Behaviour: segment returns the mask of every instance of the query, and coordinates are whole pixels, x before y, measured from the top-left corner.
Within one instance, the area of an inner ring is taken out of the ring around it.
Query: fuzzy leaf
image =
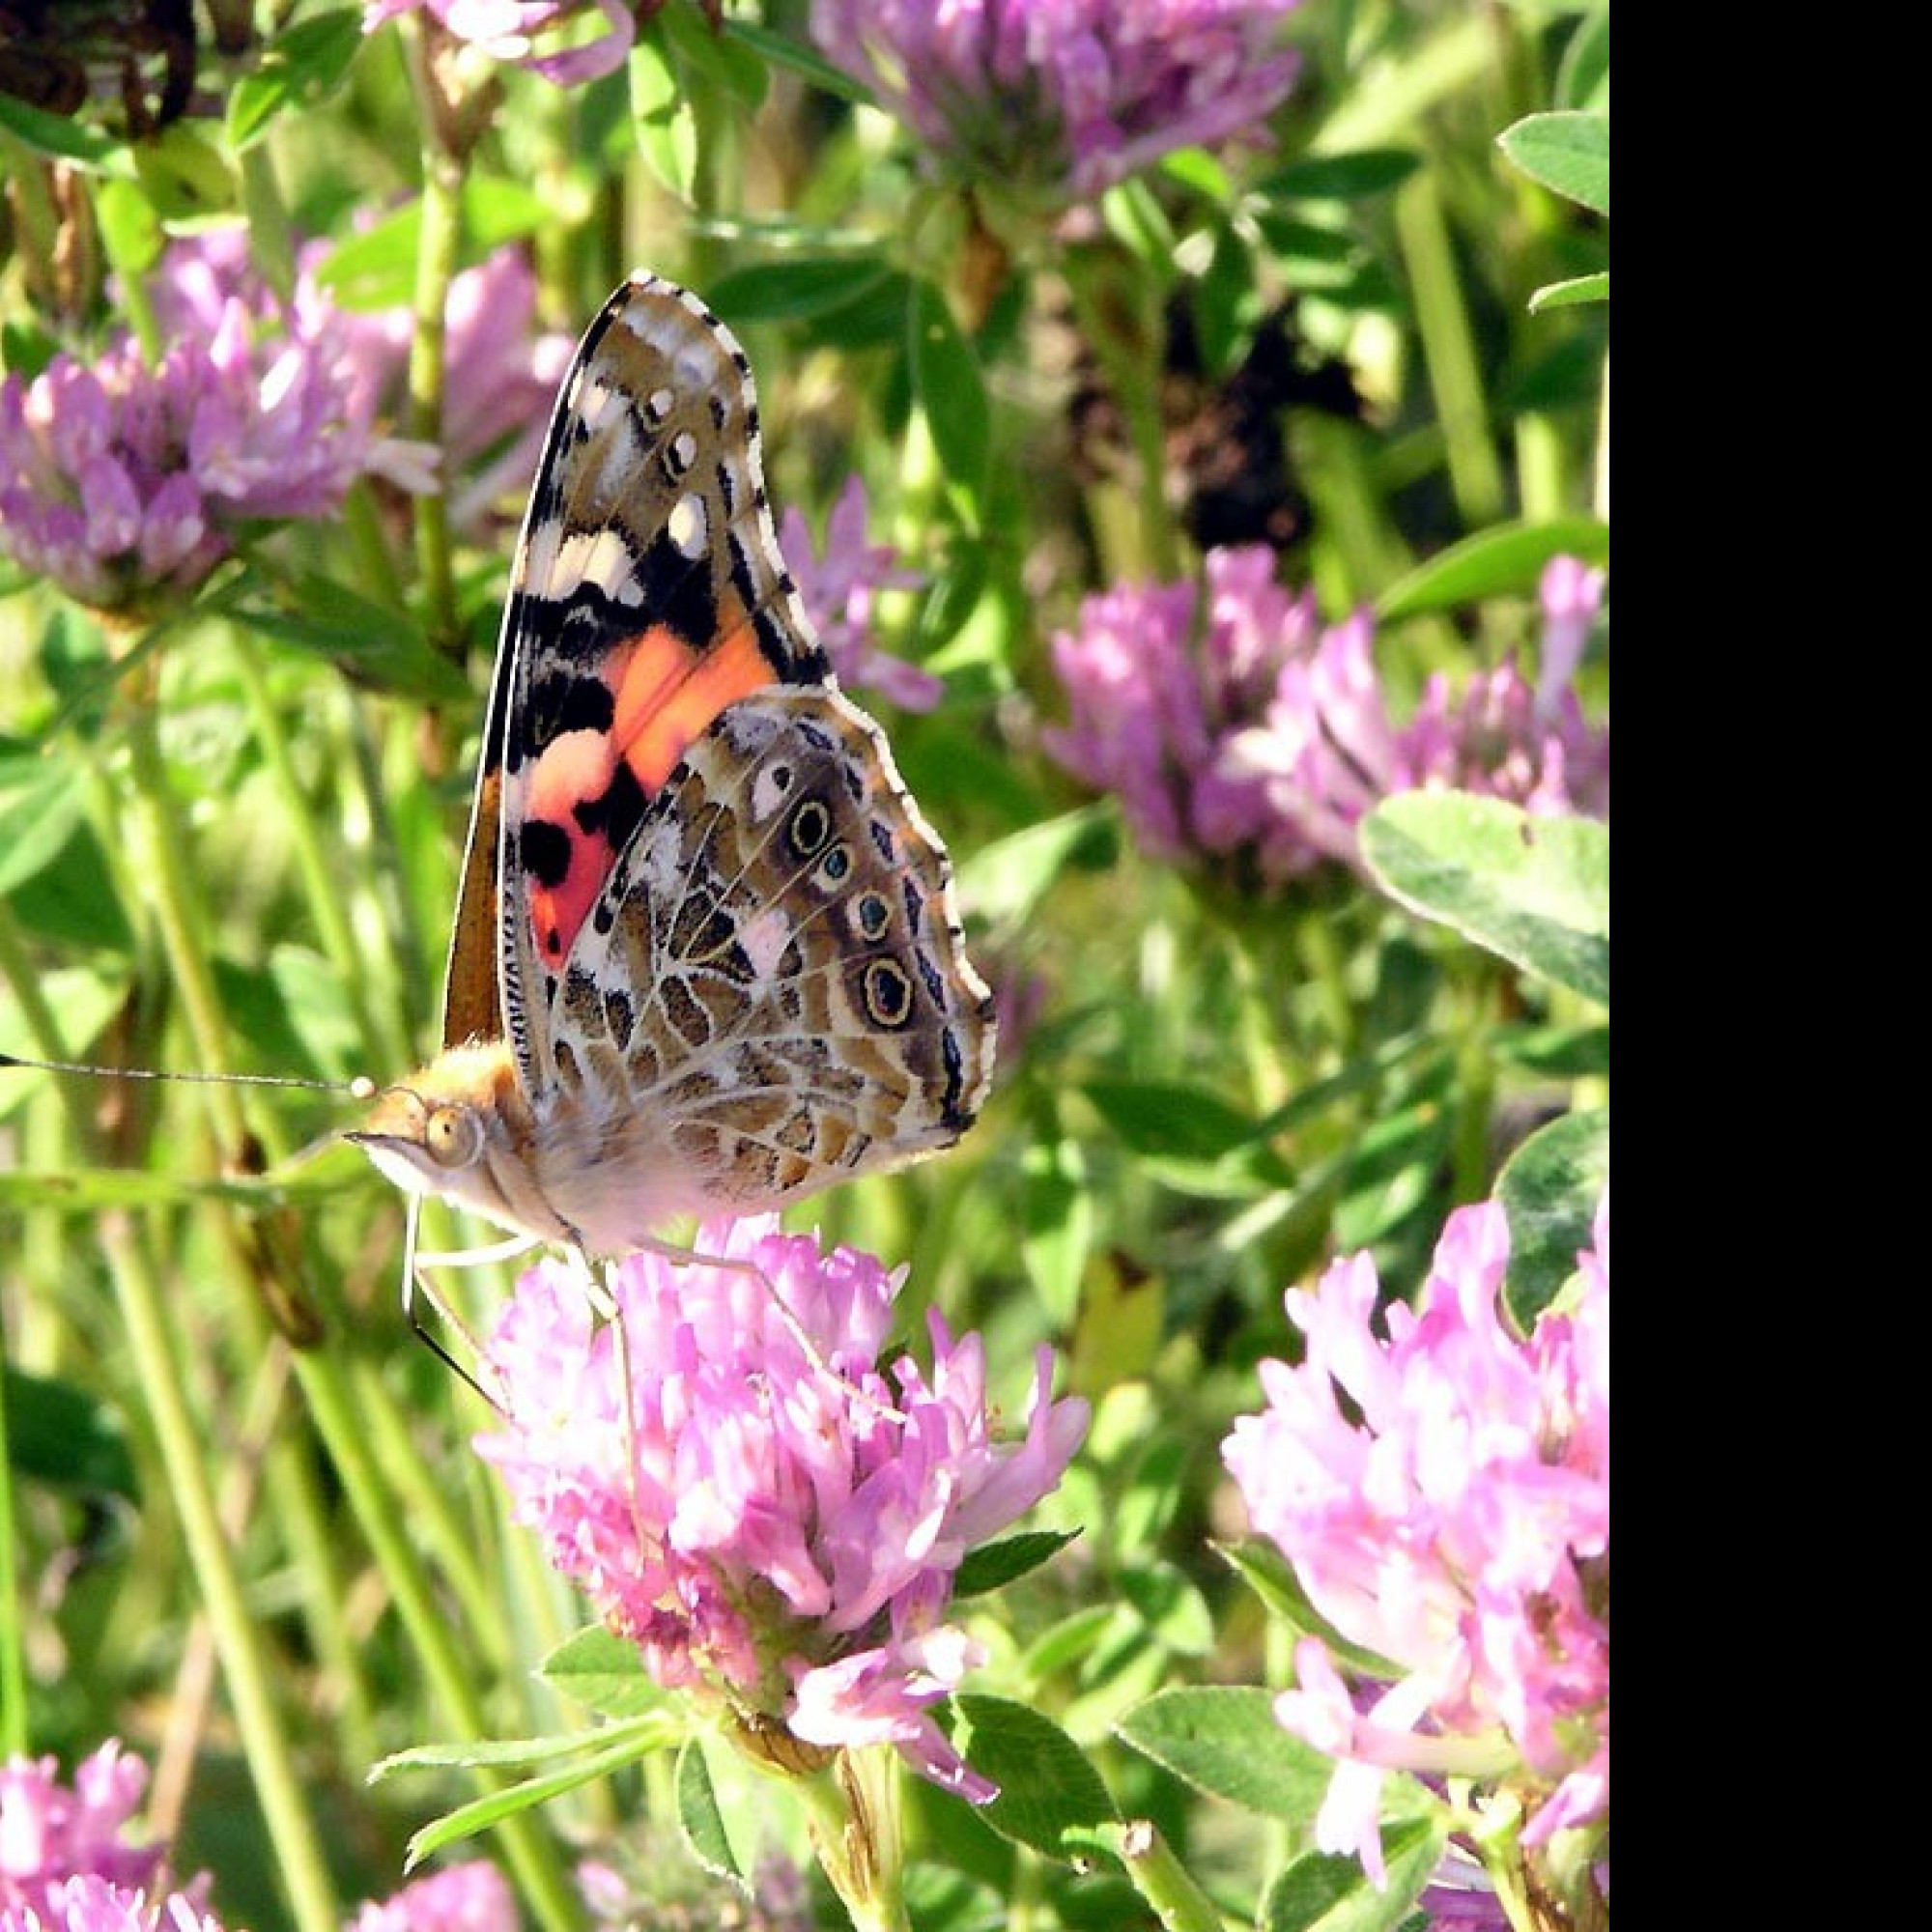
[[[1118,1818],[1102,1779],[1074,1741],[1047,1718],[1022,1705],[974,1693],[955,1698],[953,1742],[976,1770],[1000,1785],[1000,1795],[989,1805],[975,1808],[975,1814],[998,1833],[1053,1860],[1070,1861],[1092,1846],[1094,1830]]]
[[[1382,1827],[1382,1847],[1387,1875],[1386,1889],[1377,1890],[1356,1859],[1310,1852],[1293,1861],[1270,1885],[1258,1923],[1258,1932],[1392,1932],[1408,1921],[1447,1841],[1442,1824],[1433,1816],[1409,1818]]]
[[[1417,615],[1477,603],[1498,595],[1534,593],[1543,567],[1558,554],[1571,554],[1599,567],[1608,561],[1609,536],[1607,526],[1593,518],[1572,517],[1532,524],[1498,525],[1447,548],[1384,591],[1375,604],[1378,623],[1387,625]]]
[[[1305,1825],[1319,1807],[1334,1770],[1333,1760],[1287,1733],[1273,1719],[1271,1692],[1252,1687],[1210,1687],[1163,1690],[1127,1713],[1115,1727],[1124,1741],[1196,1789],[1266,1816]]]
[[[261,50],[253,69],[237,79],[227,101],[227,132],[230,145],[238,154],[262,136],[276,116],[288,108],[316,106],[340,84],[363,40],[360,10],[343,7],[308,16],[272,37]]]
[[[1036,1531],[1019,1533],[996,1543],[980,1547],[967,1555],[955,1576],[952,1595],[955,1602],[994,1592],[1050,1560],[1059,1550],[1077,1539],[1079,1532]]]
[[[1373,873],[1392,897],[1423,916],[1445,923],[1485,949],[1605,1006],[1609,1003],[1609,834],[1606,826],[1587,818],[1539,817],[1506,802],[1457,792],[1409,792],[1385,800],[1361,823],[1361,851]]]
[[[1609,213],[1609,123],[1606,115],[1567,110],[1529,115],[1499,134],[1498,145],[1520,171],[1553,191],[1606,217]]]
[[[586,1708],[612,1719],[629,1719],[652,1712],[665,1704],[667,1694],[649,1678],[637,1646],[616,1636],[600,1624],[582,1630],[551,1653],[538,1668],[537,1676]]]
[[[1609,1178],[1609,1118],[1606,1110],[1569,1114],[1536,1132],[1514,1152],[1497,1179],[1496,1192],[1510,1223],[1511,1256],[1504,1292],[1511,1312],[1524,1334],[1577,1268],[1577,1254],[1593,1246],[1595,1211]]]
[[[1608,300],[1611,281],[1608,271],[1602,271],[1542,286],[1532,293],[1526,306],[1530,313],[1537,314],[1555,309]]]
[[[676,1763],[675,1787],[679,1830],[689,1851],[701,1867],[715,1877],[729,1882],[750,1895],[751,1889],[736,1861],[700,1738],[689,1738]]]

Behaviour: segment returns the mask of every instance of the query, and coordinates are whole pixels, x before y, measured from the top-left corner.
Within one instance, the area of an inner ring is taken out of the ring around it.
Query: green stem
[[[436,1604],[424,1568],[399,1527],[401,1515],[379,1481],[368,1450],[370,1388],[365,1384],[353,1402],[338,1359],[327,1350],[305,1350],[295,1358],[309,1408],[433,1685],[456,1723],[469,1735],[482,1735],[488,1726],[470,1660]],[[154,848],[145,854],[156,895],[156,910],[170,964],[201,1053],[210,1067],[224,1065],[222,1026],[204,952],[195,943],[200,918],[182,861],[186,846],[173,816],[151,707],[137,713],[132,733],[135,772]],[[500,1827],[505,1849],[527,1900],[545,1925],[564,1932],[580,1910],[552,1845],[529,1818],[513,1818]],[[233,1091],[216,1086],[207,1090],[212,1104],[228,1118],[217,1124],[228,1146],[239,1143],[241,1121]]]
[[[0,1751],[9,1759],[27,1753],[30,1744],[23,1654],[24,1640],[20,1622],[14,1500],[13,1470],[5,1380],[10,1356],[0,1332],[0,1449],[9,1452],[0,1456]]]
[[[1451,488],[1465,526],[1479,528],[1499,519],[1505,508],[1502,469],[1489,433],[1487,401],[1435,176],[1420,170],[1397,191],[1394,210],[1397,233],[1406,265],[1424,355],[1442,429]]]
[[[1570,509],[1567,442],[1558,425],[1547,412],[1526,411],[1518,416],[1515,424],[1517,489],[1524,519],[1544,522],[1563,515]]]
[[[344,501],[342,521],[353,560],[354,580],[361,594],[401,612],[406,607],[405,587],[382,522],[380,507],[366,476],[354,484]]]
[[[234,654],[250,713],[255,737],[293,841],[296,865],[322,947],[350,1006],[368,1063],[379,1067],[401,1066],[409,1056],[408,1043],[399,1026],[379,1024],[361,995],[365,978],[344,910],[344,897],[325,856],[321,835],[306,791],[298,778],[282,719],[270,693],[258,645],[238,635]]]
[[[335,751],[345,788],[353,772],[355,797],[364,824],[353,864],[366,917],[387,938],[373,968],[383,975],[384,999],[392,1010],[403,1040],[414,1042],[420,990],[428,985],[431,974],[418,912],[419,883],[407,862],[391,804],[395,789],[384,777],[384,749],[377,741],[368,711],[359,705],[349,708],[336,738]],[[386,714],[386,755],[412,785],[425,777],[420,730],[424,722],[391,707]],[[454,874],[440,874],[436,896],[446,903],[454,894]],[[414,1057],[412,1045],[398,1065],[408,1065]]]
[[[226,1024],[212,972],[201,901],[187,870],[188,842],[173,796],[157,731],[157,706],[151,702],[130,706],[128,738],[138,844],[137,874],[146,882],[143,895],[152,907],[175,991],[185,1010],[200,1070],[211,1073],[228,1070]],[[226,1155],[244,1144],[248,1134],[237,1090],[217,1083],[204,1088],[204,1098]]]
[[[1485,954],[1462,991],[1464,1014],[1457,1048],[1456,1108],[1451,1130],[1451,1182],[1453,1199],[1461,1203],[1480,1200],[1489,1192],[1492,1179],[1492,1135],[1495,1094],[1495,1069],[1490,1047],[1496,1027],[1496,983],[1489,957]]]
[[[449,110],[440,100],[428,66],[430,55],[423,33],[410,37],[410,63],[423,134],[418,252],[412,303],[413,329],[408,375],[411,436],[438,447],[442,447],[446,359],[446,308],[462,234],[462,162],[439,135]],[[464,652],[455,594],[448,505],[448,476],[444,469],[433,494],[413,498],[416,549],[430,641],[453,662],[461,663]]]
[[[1295,934],[1304,963],[1315,985],[1319,1006],[1330,1036],[1337,1064],[1347,1064],[1357,1052],[1360,1017],[1346,981],[1347,961],[1330,914],[1319,908],[1296,922]]]
[[[36,1057],[59,1062],[67,1057],[67,1048],[39,974],[27,952],[5,902],[0,900],[0,978],[15,1001]],[[92,1126],[69,1081],[55,1075],[53,1088],[79,1147],[92,1147]]]
[[[117,251],[116,244],[124,233],[120,224],[108,219],[98,224],[102,250],[118,278],[119,309],[138,343],[145,362],[152,367],[158,363],[167,345],[151,300],[144,277],[149,263]]]
[[[350,1401],[340,1363],[329,1351],[308,1350],[295,1358],[309,1408],[435,1687],[458,1724],[473,1735],[482,1735],[486,1722],[472,1668],[447,1618],[439,1612],[423,1568],[398,1527],[401,1516],[377,1480],[367,1447],[366,1387],[360,1404]],[[152,849],[143,854],[156,894],[156,912],[173,974],[201,1052],[211,1067],[224,1065],[222,1029],[204,952],[195,944],[200,918],[183,864],[185,845],[173,812],[150,708],[137,714],[133,728],[134,767]],[[505,1849],[528,1901],[543,1923],[559,1931],[573,1923],[578,1908],[551,1843],[528,1818],[507,1820],[501,1829]],[[211,1102],[229,1119],[218,1127],[231,1146],[239,1136],[240,1115],[231,1089],[208,1089]],[[228,1664],[218,1619],[215,1635]]]
[[[842,1751],[833,1766],[796,1780],[793,1786],[805,1804],[810,1836],[822,1870],[850,1916],[855,1932],[910,1932],[902,1887],[903,1840],[896,1754],[885,1746]]]
[[[231,1705],[296,1924],[303,1932],[337,1932],[341,1917],[320,1851],[320,1839],[276,1702],[273,1685],[210,1489],[203,1443],[195,1432],[167,1321],[162,1291],[147,1252],[127,1214],[115,1209],[101,1217],[100,1235],[140,1383],[156,1436],[190,1562],[213,1633]]]
[[[1160,408],[1163,341],[1158,306],[1139,274],[1109,272],[1116,265],[1106,250],[1068,249],[1062,264],[1084,338],[1098,358],[1111,392],[1127,424],[1138,468],[1136,554],[1120,560],[1111,576],[1135,575],[1169,582],[1179,575],[1179,565],[1173,520],[1165,497],[1166,445]]]
[[[463,1736],[484,1737],[489,1727],[473,1656],[437,1597],[426,1569],[404,1527],[405,1517],[383,1483],[372,1450],[367,1408],[375,1378],[360,1374],[352,1382],[333,1353],[317,1350],[297,1359],[309,1407],[386,1583],[399,1617],[425,1670],[431,1690]],[[525,1899],[544,1926],[564,1932],[580,1920],[582,1911],[551,1840],[526,1813],[505,1819],[496,1827]]]
[[[336,1908],[263,1655],[211,1491],[160,1289],[151,1259],[126,1215],[116,1212],[103,1221],[102,1237],[133,1350],[139,1382],[153,1416],[200,1593],[207,1608],[243,1746],[298,1923],[306,1932],[333,1931]],[[129,732],[136,846],[170,971],[207,1071],[225,1065],[225,1030],[200,933],[200,910],[186,871],[186,845],[168,784],[153,704],[132,711]],[[224,1149],[242,1146],[245,1127],[235,1091],[215,1084],[203,1091]]]
[[[0,1333],[0,1752],[8,1757],[28,1752],[32,1744],[24,1671],[24,1632],[21,1624],[13,1476],[14,1460],[9,1449],[4,1371],[12,1356]],[[67,1046],[6,902],[0,900],[0,980],[11,993],[27,1030],[28,1039],[39,1058],[64,1059]],[[52,1091],[65,1117],[72,1148],[92,1149],[95,1139],[92,1123],[68,1078],[52,1075]]]
[[[1436,106],[1459,96],[1492,72],[1496,59],[1492,9],[1442,10],[1443,26],[1429,37],[1370,68],[1358,67],[1337,108],[1308,143],[1310,154],[1346,155],[1366,148],[1413,144],[1417,124]]]
[[[1290,433],[1293,461],[1315,509],[1309,566],[1319,604],[1325,612],[1339,613],[1351,610],[1404,574],[1413,563],[1413,554],[1389,517],[1385,480],[1372,457],[1372,440],[1362,426],[1305,411],[1291,414]]]
[[[1133,1885],[1156,1914],[1167,1932],[1222,1932],[1223,1918],[1149,1820],[1131,1820],[1108,1833]]]
[[[62,227],[47,187],[49,162],[13,134],[0,129],[0,177],[13,185],[10,206],[23,258],[32,265],[32,280],[43,286],[50,284]]]
[[[1600,399],[1599,430],[1593,477],[1593,508],[1597,516],[1606,524],[1609,520],[1609,463],[1610,459],[1609,404],[1610,389],[1609,357],[1605,357]]]
[[[461,1613],[465,1626],[478,1634],[478,1641],[494,1641],[491,1662],[508,1664],[509,1645],[501,1639],[501,1586],[486,1579],[474,1530],[466,1528],[451,1506],[452,1487],[430,1470],[400,1408],[368,1365],[361,1364],[354,1372],[351,1406],[362,1419],[362,1435],[382,1475],[390,1509],[412,1527],[412,1548],[426,1553]]]
[[[310,1444],[281,1441],[270,1452],[269,1482],[294,1572],[300,1577],[303,1628],[314,1648],[321,1680],[330,1687],[335,1721],[333,1747],[342,1761],[353,1766],[373,1763],[381,1749],[372,1688],[362,1656],[363,1647],[349,1620],[349,1577],[339,1534],[332,1534],[317,1488],[318,1472]],[[303,1356],[295,1356],[295,1367],[302,1375]]]

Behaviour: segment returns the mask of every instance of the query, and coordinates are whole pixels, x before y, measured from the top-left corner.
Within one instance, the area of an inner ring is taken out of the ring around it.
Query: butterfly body
[[[739,346],[693,296],[651,276],[621,289],[586,334],[560,395],[521,541],[493,689],[445,998],[444,1052],[378,1100],[356,1141],[406,1188],[450,1197],[512,1230],[606,1255],[647,1245],[670,1218],[764,1210],[952,1144],[972,1122],[990,1083],[994,1039],[990,997],[964,953],[945,850],[901,782],[881,727],[840,693],[781,562],[762,480],[754,387]]]

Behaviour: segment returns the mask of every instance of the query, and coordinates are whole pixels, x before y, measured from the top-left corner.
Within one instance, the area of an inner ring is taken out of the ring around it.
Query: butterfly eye
[[[465,1106],[444,1105],[435,1109],[426,1121],[423,1138],[426,1149],[439,1165],[447,1169],[467,1167],[474,1163],[481,1154],[485,1136],[482,1122],[472,1108]]]

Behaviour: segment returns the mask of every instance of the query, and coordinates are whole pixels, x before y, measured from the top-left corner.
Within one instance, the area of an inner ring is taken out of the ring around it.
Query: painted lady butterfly
[[[379,1095],[356,1141],[406,1190],[449,1198],[520,1234],[607,1256],[651,1245],[670,1217],[765,1209],[952,1144],[973,1122],[990,1085],[995,1039],[991,998],[964,952],[946,852],[899,779],[882,729],[841,694],[780,554],[763,479],[755,392],[749,362],[731,333],[688,291],[643,274],[617,291],[583,337],[559,393],[518,549],[493,681],[445,989],[444,1050],[428,1066]]]

